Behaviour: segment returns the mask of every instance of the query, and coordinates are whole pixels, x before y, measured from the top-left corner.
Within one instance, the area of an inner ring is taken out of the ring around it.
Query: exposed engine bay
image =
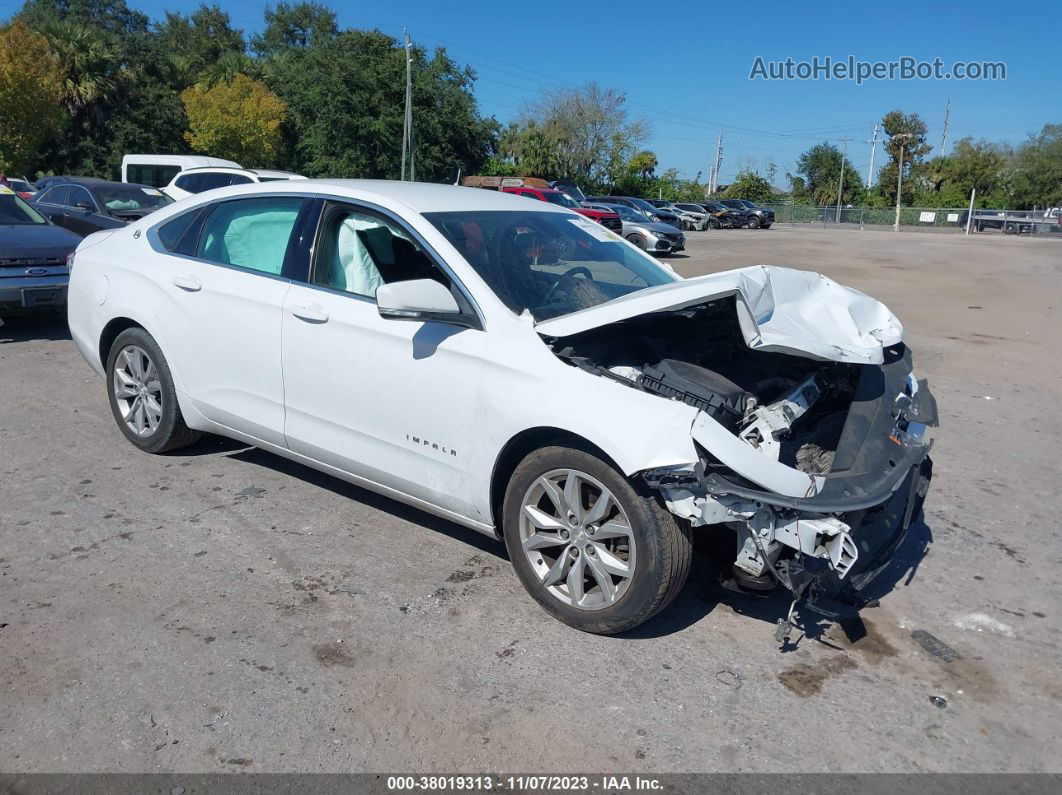
[[[911,355],[902,342],[886,347],[883,364],[858,364],[752,349],[741,330],[736,296],[730,295],[680,309],[642,315],[551,341],[554,354],[576,367],[643,391],[693,406],[701,412],[693,429],[702,457],[694,468],[644,471],[645,482],[658,490],[670,510],[695,526],[724,524],[737,532],[732,584],[743,590],[765,591],[782,584],[799,598],[814,583],[816,591],[837,592],[869,579],[896,547],[921,504],[929,479],[928,445],[923,438],[924,426],[936,424],[936,405],[926,387],[911,376]],[[759,468],[804,474],[807,487],[795,496],[778,492]],[[710,439],[724,439],[732,449],[735,436],[743,453],[726,465]],[[720,426],[731,438],[720,436]]]

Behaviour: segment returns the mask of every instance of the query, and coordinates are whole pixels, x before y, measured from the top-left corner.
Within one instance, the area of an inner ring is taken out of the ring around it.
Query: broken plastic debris
[[[924,630],[919,629],[912,632],[911,636],[923,649],[946,662],[951,662],[962,657],[959,652],[931,634]]]

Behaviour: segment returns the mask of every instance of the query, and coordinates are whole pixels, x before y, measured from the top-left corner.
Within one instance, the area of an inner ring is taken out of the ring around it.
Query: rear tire
[[[112,344],[106,363],[108,397],[112,413],[121,431],[132,444],[146,452],[158,454],[188,446],[200,438],[201,432],[187,428],[178,404],[171,371],[159,347],[151,335],[144,328],[134,327],[121,332]]]
[[[504,537],[513,567],[528,593],[551,615],[576,629],[597,634],[614,634],[635,628],[666,607],[682,589],[689,572],[692,550],[688,526],[681,524],[654,497],[638,492],[627,479],[599,457],[583,450],[554,446],[532,452],[517,467],[506,490],[502,513]]]

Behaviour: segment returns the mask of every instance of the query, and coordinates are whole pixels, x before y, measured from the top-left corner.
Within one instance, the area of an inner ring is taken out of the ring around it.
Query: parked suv
[[[176,201],[205,191],[228,186],[295,179],[306,179],[302,175],[281,171],[211,166],[187,169],[176,175],[161,191]]]
[[[639,211],[653,221],[669,224],[677,228],[681,228],[681,222],[678,216],[669,210],[658,208],[646,200],[634,197],[620,196],[592,196],[587,199],[587,203],[618,205],[627,206]]]
[[[730,207],[718,201],[706,201],[698,204],[709,214],[708,227],[713,229],[730,228],[746,228],[749,212],[743,207],[737,208]]]
[[[724,199],[720,202],[726,206],[735,209],[742,209],[746,211],[747,215],[746,224],[748,228],[753,229],[761,228],[766,229],[770,227],[774,222],[775,218],[775,214],[773,210],[759,206],[747,199]]]

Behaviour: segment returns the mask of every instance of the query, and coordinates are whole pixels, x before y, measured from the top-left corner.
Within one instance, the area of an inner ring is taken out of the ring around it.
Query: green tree
[[[535,166],[545,166],[548,170],[533,172],[536,176],[574,179],[590,190],[597,190],[613,184],[629,173],[628,165],[638,146],[649,135],[645,121],[630,118],[624,94],[592,83],[580,88],[550,91],[528,104],[517,121],[517,133],[508,136],[517,142],[521,134],[531,134],[535,147],[543,145],[549,148],[548,156],[536,153]]]
[[[768,202],[774,199],[774,195],[771,184],[763,177],[753,172],[745,170],[739,173],[734,180],[727,188],[723,195],[728,198],[741,198],[756,202]]]
[[[95,105],[113,95],[122,77],[122,55],[113,35],[100,28],[70,19],[56,19],[45,22],[40,30],[48,42],[51,53],[63,70],[63,90],[60,100],[75,120]]]
[[[797,164],[797,173],[803,176],[800,187],[801,194],[807,196],[816,204],[823,206],[836,204],[838,197],[838,187],[842,187],[841,199],[844,204],[857,202],[862,196],[863,190],[859,175],[837,147],[825,142],[813,146],[798,157]],[[842,160],[844,165],[843,187],[840,185]]]
[[[878,177],[878,191],[891,202],[895,203],[899,163],[902,150],[904,171],[902,203],[910,204],[925,174],[925,157],[932,148],[926,141],[927,125],[917,113],[906,114],[899,110],[892,110],[883,117],[882,124],[887,138],[884,143],[884,150],[888,157],[887,162],[880,169]]]
[[[315,2],[302,2],[291,4],[279,2],[274,9],[267,7],[265,11],[265,26],[263,32],[252,37],[251,48],[261,56],[268,56],[288,48],[306,48],[323,46],[331,42],[338,34],[336,13],[328,6]]]
[[[0,31],[0,170],[21,174],[28,172],[43,143],[62,120],[62,111],[58,103],[63,91],[61,67],[52,55],[46,38],[29,30],[23,23],[17,22]]]
[[[232,159],[250,167],[273,164],[281,142],[280,126],[285,117],[285,104],[263,84],[239,73],[231,81],[218,83],[212,87],[194,86],[184,91],[181,96],[188,118],[189,130],[184,136],[194,150],[215,156]]]
[[[1018,148],[1014,158],[1013,199],[1018,208],[1045,207],[1062,207],[1062,124],[1048,124]]]
[[[322,44],[301,48],[288,48],[278,57],[271,57],[263,67],[266,82],[288,107],[289,165],[304,174],[350,177],[395,178],[399,176],[405,81],[405,50],[392,38],[380,32],[349,30]],[[480,117],[472,93],[474,72],[459,67],[439,48],[430,59],[422,47],[412,48],[415,167],[417,179],[435,181],[447,178],[454,167],[460,167],[465,174],[477,173],[493,151],[498,129],[496,121]]]
[[[130,8],[124,0],[26,0],[17,17],[32,29],[39,29],[51,21],[62,20],[92,26],[110,34],[131,37],[148,34],[150,19],[143,13]]]
[[[243,58],[241,71],[248,71],[249,60],[244,55],[245,46],[242,31],[233,28],[228,14],[216,5],[210,6],[203,4],[190,15],[167,12],[165,20],[157,26],[156,35],[158,44],[163,51],[169,53],[179,66],[181,73],[181,88],[196,81],[202,71],[213,66],[223,59]]]

